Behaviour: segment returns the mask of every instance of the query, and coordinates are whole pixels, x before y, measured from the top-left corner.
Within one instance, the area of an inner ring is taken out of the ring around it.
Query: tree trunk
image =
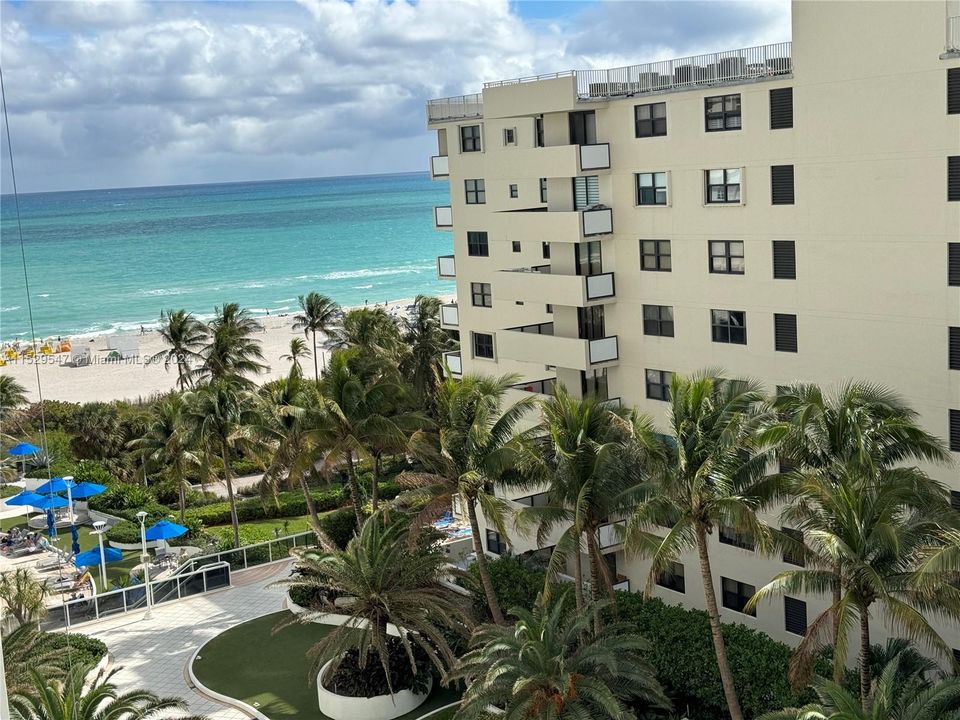
[[[871,676],[869,664],[869,659],[871,644],[870,639],[869,616],[869,607],[862,607],[860,611],[860,651],[859,666],[861,703],[865,715],[869,714],[871,699],[870,695],[871,687]]]
[[[240,548],[239,524],[232,482],[232,475],[229,460],[229,450],[225,444],[222,453],[222,458],[224,465],[224,477],[227,490],[231,514],[231,522],[233,530],[234,544],[236,548]]]
[[[588,527],[585,532],[587,539],[588,558],[590,563],[591,581],[591,595],[594,602],[599,601],[607,586],[607,568],[601,566],[603,561],[598,542],[596,528]],[[598,610],[594,615],[594,623],[595,631],[598,635],[602,629],[602,620]]]
[[[575,601],[577,610],[582,612],[585,607],[585,599],[583,593],[583,576],[579,537],[578,534],[576,545],[574,559],[574,571]]]
[[[725,646],[717,603],[707,545],[707,534],[703,527],[697,526],[696,531],[697,547],[704,590],[711,631],[724,693],[732,720],[744,720],[728,660]]]
[[[312,330],[313,344],[313,355],[315,370],[315,381],[319,381],[319,375],[317,355],[316,330]]]
[[[185,481],[181,474],[178,480],[179,494],[179,505],[180,523],[184,525],[185,519],[186,495],[185,490]]]
[[[359,485],[355,471],[352,451],[348,450],[346,454],[348,473],[348,484],[357,522],[358,533],[363,524],[362,503],[362,498]]]
[[[833,603],[833,608],[839,608],[842,597],[841,573],[842,571],[841,562],[834,563],[834,572],[836,577],[836,581],[832,589]],[[832,618],[832,636],[834,648],[836,648],[837,639],[840,635],[840,617],[838,612],[834,612]],[[844,673],[844,668],[834,663],[833,680],[838,684],[842,682]]]
[[[380,478],[380,472],[381,458],[379,453],[373,455],[373,470],[371,494],[372,506],[372,511],[375,515],[378,509],[379,500],[378,495],[378,486]]]
[[[298,476],[300,486],[303,493],[310,518],[310,522],[315,533],[319,537],[322,532],[319,516],[317,512],[316,507],[307,483],[305,474],[301,472]]]
[[[464,498],[465,504],[467,505],[468,515],[472,532],[472,536],[478,570],[491,614],[494,622],[500,625],[504,624],[504,617],[500,607],[499,602],[490,577],[486,557],[481,539],[475,505],[475,500]]]

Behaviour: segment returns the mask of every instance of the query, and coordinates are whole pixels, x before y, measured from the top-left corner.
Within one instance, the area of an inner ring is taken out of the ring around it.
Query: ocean
[[[432,207],[449,203],[448,183],[431,179],[427,173],[402,174],[27,194],[19,197],[36,335],[87,335],[138,330],[140,326],[155,327],[162,309],[184,308],[201,318],[210,318],[216,306],[235,301],[258,315],[296,312],[298,296],[316,290],[347,306],[378,303],[425,294],[452,294],[455,284],[436,279],[436,256],[452,253],[452,235],[434,230]],[[7,340],[29,337],[27,305],[13,195],[0,198],[0,338]]]

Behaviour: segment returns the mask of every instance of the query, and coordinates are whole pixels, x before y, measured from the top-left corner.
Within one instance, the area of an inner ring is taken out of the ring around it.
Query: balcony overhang
[[[443,359],[445,367],[445,372],[451,377],[462,377],[463,372],[462,365],[461,351],[457,351],[447,352],[443,354]]]
[[[440,306],[440,318],[441,326],[447,329],[459,329],[459,320],[458,305],[455,303],[447,303]]]
[[[456,264],[454,255],[437,256],[437,269],[438,279],[454,279],[456,276]]]
[[[509,239],[521,239],[525,241],[544,242],[568,242],[575,243],[613,232],[612,208],[596,208],[580,211],[565,211],[527,210],[498,212],[490,215],[488,222]]]
[[[602,366],[607,366],[618,361],[618,344],[617,335],[593,340],[587,340],[508,329],[498,331],[496,339],[499,357],[507,359],[573,369],[587,370]]]
[[[453,227],[452,206],[438,206],[434,208],[434,225],[437,230],[452,230]]]
[[[610,302],[615,296],[615,281],[613,272],[590,276],[563,275],[533,271],[519,270],[499,271],[496,277],[496,291],[498,295],[510,300],[546,303],[554,305],[583,307],[601,302]]]
[[[442,178],[447,178],[449,175],[449,156],[431,156],[431,175],[433,179]]]

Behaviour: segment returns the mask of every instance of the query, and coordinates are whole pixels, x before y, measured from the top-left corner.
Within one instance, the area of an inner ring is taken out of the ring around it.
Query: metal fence
[[[473,94],[428,100],[427,106],[427,116],[428,122],[464,118],[480,118],[483,114],[483,108],[482,93]]]
[[[120,589],[75,600],[71,600],[49,609],[42,626],[45,631],[68,628],[81,623],[90,622],[146,608],[147,585],[140,584],[135,586]],[[221,562],[202,566],[202,568],[165,579],[150,581],[149,586],[155,606],[231,586],[229,563]]]
[[[291,549],[298,547],[308,547],[316,544],[316,536],[311,530],[272,540],[191,558],[187,560],[174,572],[174,577],[214,563],[227,563],[233,571],[240,570],[289,559]]]

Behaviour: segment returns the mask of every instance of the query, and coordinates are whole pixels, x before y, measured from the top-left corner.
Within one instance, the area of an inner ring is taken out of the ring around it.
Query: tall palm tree
[[[441,387],[438,397],[439,433],[435,436],[422,431],[415,434],[410,443],[411,451],[425,466],[426,472],[404,472],[399,477],[400,482],[411,489],[408,499],[424,504],[423,517],[438,515],[451,507],[454,496],[458,496],[469,518],[479,575],[494,622],[501,625],[505,620],[490,576],[477,513],[478,507],[482,509],[487,522],[494,525],[503,536],[507,536],[506,519],[510,512],[509,503],[495,495],[495,487],[521,483],[517,469],[519,453],[513,437],[520,419],[533,406],[533,397],[525,399],[506,409],[502,409],[504,395],[517,378],[507,375],[496,377],[466,375],[458,382],[448,378]]]
[[[532,611],[521,608],[509,611],[518,619],[514,625],[484,625],[476,630],[471,641],[471,650],[462,657],[452,678],[464,680],[468,685],[455,719],[470,720],[492,717],[488,708],[497,708],[506,717],[533,720],[622,720],[637,716],[632,705],[639,704],[651,709],[670,709],[670,704],[645,655],[650,645],[627,623],[614,623],[596,631],[591,629],[591,617],[599,612],[603,605],[591,603],[586,613],[572,607],[562,597],[547,605],[539,598]]]
[[[0,421],[5,421],[20,407],[27,404],[26,388],[20,383],[9,375],[0,375]]]
[[[168,348],[155,354],[150,358],[150,362],[164,361],[164,369],[168,371],[171,364],[176,365],[178,375],[177,386],[180,390],[186,390],[190,383],[192,364],[201,362],[199,351],[208,339],[208,332],[205,325],[184,309],[169,309],[161,312],[158,333]]]
[[[318,597],[318,607],[300,617],[306,622],[328,613],[348,614],[351,620],[335,628],[311,649],[319,666],[334,658],[340,658],[350,649],[358,649],[361,669],[368,660],[379,661],[392,693],[391,670],[392,659],[388,641],[388,625],[396,627],[404,650],[404,661],[409,661],[414,675],[418,672],[414,648],[422,651],[442,674],[446,674],[457,660],[448,640],[449,633],[465,635],[470,627],[468,607],[464,598],[443,581],[450,573],[444,553],[434,544],[419,545],[410,538],[410,519],[394,513],[388,523],[382,513],[369,517],[344,550],[306,551],[299,556],[300,575],[276,584],[310,588]]]
[[[440,322],[440,299],[432,296],[418,295],[414,302],[414,308],[411,316],[403,319],[404,332],[403,340],[408,349],[401,364],[401,372],[411,383],[422,407],[432,412],[435,408],[435,399],[443,374],[443,353],[455,349],[457,344],[450,333],[442,328]]]
[[[281,356],[281,359],[292,361],[291,372],[291,376],[295,374],[302,377],[301,358],[308,358],[312,354],[304,339],[300,338],[291,338],[289,353]]]
[[[262,324],[253,317],[248,310],[241,308],[237,303],[228,303],[215,309],[215,317],[209,324],[207,340],[200,352],[202,364],[192,372],[195,380],[209,382],[232,378],[249,386],[253,384],[247,376],[263,373],[267,367],[263,362],[264,358],[261,341],[254,336],[264,330]]]
[[[758,449],[754,439],[766,418],[762,389],[753,381],[724,379],[705,373],[688,378],[674,374],[671,384],[669,431],[658,454],[666,460],[647,469],[650,479],[638,487],[639,502],[627,526],[627,548],[652,558],[650,583],[685,551],[694,550],[698,555],[712,637],[728,709],[733,720],[744,720],[723,639],[708,541],[713,529],[725,525],[751,538],[761,552],[771,550],[774,540],[769,529],[756,515],[782,496],[780,476],[765,477],[769,456]],[[656,527],[671,529],[663,536],[650,531]]]
[[[335,325],[342,312],[340,305],[327,296],[316,292],[310,292],[305,296],[301,295],[298,299],[301,310],[294,318],[293,330],[298,331],[303,329],[305,336],[311,335],[315,370],[315,380],[319,380],[319,372],[317,360],[318,351],[316,338],[317,333],[328,334]],[[324,357],[324,369],[326,366],[326,362]]]
[[[758,591],[748,606],[772,595],[829,592],[839,586],[841,596],[813,621],[795,652],[795,661],[806,663],[824,644],[825,631],[836,617],[837,636],[826,640],[835,647],[835,663],[845,664],[850,629],[859,626],[859,659],[861,700],[866,711],[870,701],[870,617],[873,606],[880,606],[886,621],[899,633],[922,642],[947,659],[953,653],[929,623],[935,615],[960,623],[960,589],[955,584],[956,574],[917,564],[932,547],[946,544],[949,539],[944,530],[956,522],[943,489],[937,499],[915,468],[894,468],[879,471],[874,481],[863,482],[854,469],[848,474],[838,473],[828,501],[820,499],[820,506],[831,518],[803,528],[814,566],[783,571]],[[917,497],[925,498],[918,508]]]
[[[239,527],[232,478],[231,462],[236,448],[246,444],[251,429],[258,421],[253,395],[233,378],[217,380],[184,397],[184,419],[190,429],[191,444],[209,447],[212,455],[219,455],[223,465],[223,472],[231,510],[231,519],[235,548],[240,546]]]
[[[403,344],[397,320],[383,308],[377,307],[371,308],[366,307],[349,310],[343,315],[340,324],[331,330],[331,340],[336,347],[342,348],[359,347],[364,355],[395,359],[399,357],[403,348]]]
[[[143,454],[146,460],[168,475],[177,487],[180,518],[181,522],[185,520],[186,494],[190,488],[187,473],[188,466],[198,466],[201,462],[199,455],[190,447],[190,429],[187,424],[183,396],[171,394],[156,402],[151,409],[151,418],[147,429],[143,436],[126,443],[129,449]]]
[[[873,689],[873,703],[868,711],[860,705],[858,698],[837,682],[815,677],[812,686],[820,701],[800,708],[790,708],[765,714],[757,720],[960,720],[960,677],[944,678],[932,685],[916,684],[905,686],[897,680],[902,674],[902,657],[894,657],[882,670]]]
[[[202,716],[185,716],[186,703],[178,698],[162,698],[146,690],[134,690],[121,693],[111,679],[120,668],[116,668],[111,671],[97,670],[91,665],[78,665],[73,667],[64,679],[48,678],[36,669],[31,670],[32,688],[21,694],[12,695],[8,701],[14,718],[21,720],[100,720],[107,718],[114,720],[192,720],[204,720]]]

